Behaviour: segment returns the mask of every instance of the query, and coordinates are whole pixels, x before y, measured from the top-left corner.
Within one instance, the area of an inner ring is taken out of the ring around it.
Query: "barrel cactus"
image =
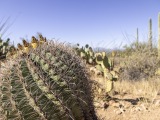
[[[20,56],[10,61],[8,59],[8,66],[5,65],[1,67],[0,73],[2,77],[0,79],[2,81],[1,90],[1,102],[2,110],[1,112],[5,120],[97,120],[92,101],[91,87],[89,83],[89,79],[85,68],[82,62],[69,45],[51,41],[43,44],[35,49],[30,49],[26,56]]]
[[[33,36],[32,35],[31,46],[34,50],[35,49],[37,48],[39,44],[38,43],[38,39],[37,39]]]

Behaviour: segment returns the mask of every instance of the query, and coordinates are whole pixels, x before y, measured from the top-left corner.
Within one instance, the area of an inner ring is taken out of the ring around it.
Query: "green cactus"
[[[87,55],[83,47],[79,50],[80,52],[80,57],[83,59],[87,59]]]
[[[112,63],[111,62],[106,55],[106,54],[107,53],[104,52],[96,54],[96,63],[102,66],[103,70],[105,68],[110,69],[111,66],[112,68]]]
[[[9,38],[4,42],[0,37],[0,60],[5,59],[7,54],[10,49],[9,43],[10,39]]]
[[[83,45],[81,49],[78,43],[75,48],[74,46],[74,50],[75,50],[77,55],[78,55],[84,60],[85,60],[86,63],[93,65],[95,64],[95,56],[93,51],[91,47],[87,44],[86,44],[84,48]]]
[[[158,57],[160,60],[160,12],[158,15]]]
[[[90,57],[94,57],[94,53],[92,47],[89,47],[89,53]]]
[[[74,47],[74,49],[76,53],[76,54],[80,56],[80,45],[77,43]]]
[[[89,52],[89,45],[87,43],[84,48],[84,50],[87,56],[88,56]]]
[[[136,38],[136,42],[139,43],[139,32],[137,27]]]
[[[137,50],[139,47],[139,32],[137,27],[136,36],[136,44],[135,45]]]
[[[106,93],[110,92],[113,88],[113,81],[117,80],[118,77],[113,70],[114,64],[114,57],[116,56],[116,52],[114,50],[112,53],[112,57],[110,59],[107,57],[105,52],[99,53],[97,53],[95,54],[92,49],[87,43],[84,48],[79,48],[79,44],[78,43],[76,48],[75,46],[75,48],[77,55],[78,55],[86,61],[86,63],[93,65],[95,65],[95,69],[96,69],[102,73],[103,73],[104,81],[105,79],[104,84],[105,82],[104,87]]]
[[[149,44],[149,48],[151,51],[152,47],[152,19],[150,19],[149,22],[149,41],[148,39]]]
[[[88,57],[88,60],[87,60],[89,64],[90,64],[94,65],[95,63],[95,55],[91,47],[89,47],[88,54],[87,53]]]
[[[104,80],[105,85],[104,83],[105,91],[106,93],[110,92],[113,88],[113,83],[116,79],[117,81],[118,76],[117,75],[114,71],[111,70],[113,70],[114,62],[114,58],[113,59],[108,59],[108,57],[107,57],[105,52],[101,52],[103,53],[97,53],[96,56],[96,60],[97,66],[96,64],[96,69],[100,70],[103,74],[105,82]],[[111,53],[113,54],[113,58],[115,55],[115,53]]]
[[[2,82],[1,90],[2,94],[1,99],[2,106],[4,119],[17,120],[21,119],[28,120],[89,120],[97,120],[97,119],[92,102],[91,91],[89,82],[85,68],[70,46],[59,43],[57,43],[50,41],[52,42],[42,44],[41,46],[31,52],[28,53],[28,56],[22,57],[18,57],[12,60],[12,65],[9,66],[2,71],[0,71],[4,75],[0,79]]]

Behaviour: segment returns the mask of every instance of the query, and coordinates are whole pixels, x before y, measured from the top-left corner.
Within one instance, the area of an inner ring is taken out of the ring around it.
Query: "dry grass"
[[[160,113],[160,77],[155,75],[156,70],[160,67],[159,61],[157,58],[157,54],[156,47],[149,51],[147,44],[141,44],[140,48],[139,49],[135,49],[129,50],[128,55],[121,56],[117,56],[115,59],[115,64],[117,68],[120,67],[120,78],[118,81],[114,82],[114,90],[116,94],[111,95],[112,99],[108,102],[102,101],[98,101],[102,104],[100,104],[101,108],[96,109],[98,116],[100,116],[101,120],[159,120],[160,116],[159,111]],[[95,76],[91,77],[98,82],[103,84],[104,83],[103,78],[99,78]],[[104,104],[107,104],[108,106],[105,110],[103,107]]]
[[[155,72],[159,66],[160,61],[158,60],[157,55],[157,49],[158,48],[154,47],[151,49],[150,50],[147,44],[148,43],[139,43],[139,45],[138,47],[132,46],[127,48],[123,51],[121,51],[121,57],[120,55],[115,59],[116,65],[121,67],[120,79],[123,80],[129,80],[134,81],[145,80],[155,75]]]
[[[137,96],[139,96],[152,99],[156,98],[159,93],[160,95],[160,78],[156,77],[158,78],[150,78],[149,80],[133,81],[128,81],[122,80],[124,81],[119,81],[115,82],[115,86],[114,87],[115,91],[116,91],[120,94],[125,94],[123,93],[131,94]]]
[[[109,103],[109,107],[107,107],[107,109],[102,108],[96,109],[98,115],[100,119],[101,120],[159,120],[160,116],[159,111],[160,113],[160,78],[156,77],[158,78],[150,78],[149,80],[133,81],[129,81],[125,80],[121,81],[118,81],[114,83],[114,91],[115,91],[119,94],[112,95],[113,101],[112,99]],[[156,102],[156,99],[158,101],[158,105]]]

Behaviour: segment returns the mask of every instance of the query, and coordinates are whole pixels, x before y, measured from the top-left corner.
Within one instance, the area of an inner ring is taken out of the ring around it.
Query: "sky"
[[[158,27],[158,14],[160,11],[160,0],[0,0],[0,21],[4,22],[9,18],[5,27],[10,26],[5,33],[2,38],[5,39],[9,37],[14,44],[21,43],[22,38],[26,39],[30,42],[31,36],[37,36],[37,33],[41,33],[48,39],[54,39],[63,42],[74,44],[78,43],[82,45],[88,44],[93,47],[116,48],[122,48],[125,44],[129,44],[136,40],[136,29],[139,28],[139,41],[147,41],[148,33],[149,19],[152,18],[152,22],[153,26],[152,28],[153,32],[153,38],[156,44],[157,39]]]

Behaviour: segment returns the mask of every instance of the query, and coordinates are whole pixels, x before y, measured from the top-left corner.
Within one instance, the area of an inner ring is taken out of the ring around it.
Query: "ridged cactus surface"
[[[92,102],[91,87],[90,89],[89,78],[87,77],[87,73],[83,64],[79,58],[75,54],[72,48],[68,45],[51,41],[43,44],[35,49],[30,50],[27,56],[20,56],[13,60],[12,61],[12,65],[5,67],[0,72],[2,76],[1,81],[2,81],[1,90],[1,104],[3,109],[2,113],[5,120],[97,120],[97,119]]]

